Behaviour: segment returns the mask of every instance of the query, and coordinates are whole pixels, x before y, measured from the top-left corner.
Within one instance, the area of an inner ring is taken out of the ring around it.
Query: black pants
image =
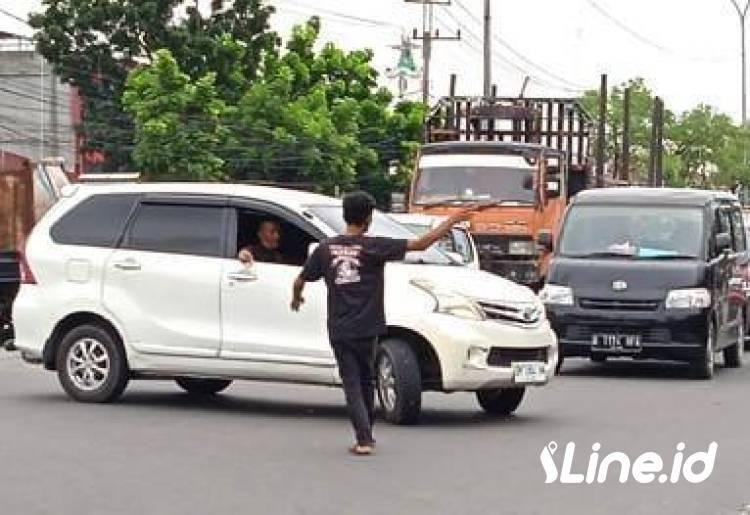
[[[375,419],[374,397],[375,391],[374,369],[376,338],[365,338],[333,341],[331,343],[338,365],[350,418],[356,434],[357,443],[361,445],[368,445],[374,443],[372,432]]]

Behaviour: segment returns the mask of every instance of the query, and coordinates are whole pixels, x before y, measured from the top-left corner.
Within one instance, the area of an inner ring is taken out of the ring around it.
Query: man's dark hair
[[[376,201],[369,193],[362,191],[358,191],[345,195],[343,202],[343,215],[344,219],[347,224],[360,226],[364,225],[372,213],[376,206]]]

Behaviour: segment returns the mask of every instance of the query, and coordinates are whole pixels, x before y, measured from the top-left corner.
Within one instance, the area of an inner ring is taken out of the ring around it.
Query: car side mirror
[[[313,242],[308,245],[308,249],[307,253],[308,257],[312,255],[317,248],[318,248],[319,244],[318,242]]]
[[[561,194],[560,187],[561,185],[559,180],[550,180],[552,181],[547,181],[546,186],[546,194],[547,198],[559,198]]]
[[[537,240],[538,245],[547,251],[551,253],[554,249],[554,244],[552,232],[547,230],[543,230],[538,233]]]
[[[728,233],[720,233],[716,235],[715,240],[716,248],[718,253],[726,252],[731,250],[732,242],[731,235]]]

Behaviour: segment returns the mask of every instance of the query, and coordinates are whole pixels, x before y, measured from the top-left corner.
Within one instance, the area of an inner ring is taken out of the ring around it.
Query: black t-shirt
[[[407,240],[376,237],[342,235],[323,241],[308,259],[302,271],[302,278],[309,282],[324,278],[328,289],[328,326],[329,336],[332,341],[360,338],[376,337],[385,333],[386,329],[384,302],[384,266],[389,261],[398,261],[403,259],[407,250]]]
[[[250,246],[250,251],[253,256],[253,259],[258,262],[269,263],[284,264],[284,257],[277,249],[269,249],[261,244],[260,244]]]

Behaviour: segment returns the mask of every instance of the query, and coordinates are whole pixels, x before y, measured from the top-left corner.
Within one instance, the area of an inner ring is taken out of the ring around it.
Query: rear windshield
[[[703,210],[697,207],[631,206],[615,206],[577,205],[572,208],[567,217],[559,246],[559,255],[571,257],[623,257],[641,259],[695,258],[702,256],[703,240]]]

